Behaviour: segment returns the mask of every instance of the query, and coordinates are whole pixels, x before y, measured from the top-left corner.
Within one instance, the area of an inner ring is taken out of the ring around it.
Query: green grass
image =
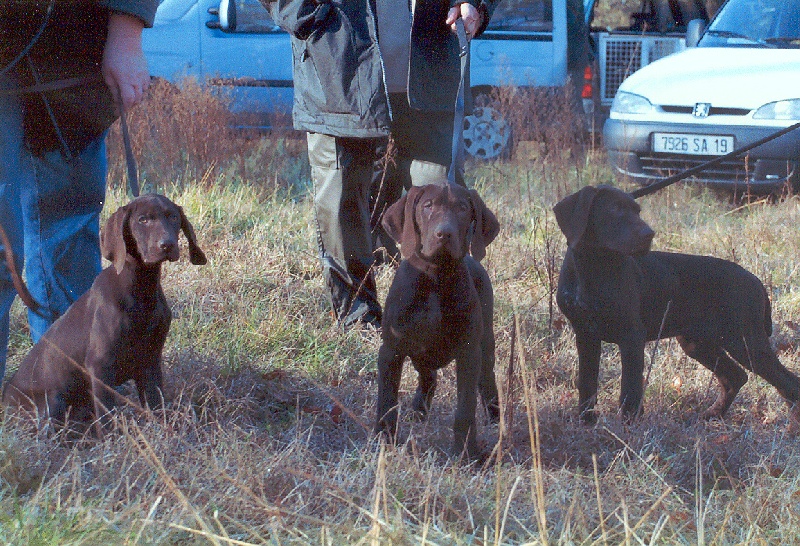
[[[478,442],[492,456],[484,466],[466,466],[448,456],[455,392],[452,366],[444,372],[428,422],[402,421],[400,446],[382,449],[369,434],[375,411],[377,334],[340,331],[333,322],[318,262],[303,139],[267,138],[220,144],[230,155],[216,157],[213,170],[201,168],[204,158],[185,153],[177,170],[152,167],[161,159],[140,151],[141,166],[147,187],[167,194],[184,208],[210,261],[205,267],[191,266],[186,259],[165,266],[163,284],[175,316],[164,353],[168,406],[164,414],[139,417],[126,410],[118,419],[117,431],[102,439],[67,445],[48,429],[37,432],[7,414],[0,423],[0,542],[11,544],[710,544],[785,544],[800,540],[800,450],[797,439],[786,435],[787,408],[775,390],[753,375],[723,421],[702,422],[698,417],[716,395],[710,374],[683,355],[674,340],[647,347],[646,362],[650,374],[643,418],[627,426],[616,415],[620,371],[618,351],[604,346],[597,426],[587,428],[576,419],[574,335],[551,300],[565,243],[551,213],[552,204],[583,185],[613,182],[601,150],[579,159],[560,152],[529,154],[522,150],[512,159],[468,166],[467,177],[503,225],[484,262],[493,280],[496,300],[497,376],[511,420],[502,426],[481,426]],[[657,232],[654,248],[719,256],[739,262],[765,280],[773,303],[774,338],[784,365],[800,372],[798,198],[742,205],[698,187],[676,185],[641,200],[643,216]],[[121,155],[111,134],[111,188],[104,216],[126,201]],[[10,365],[13,369],[29,347],[21,307],[13,307]],[[408,365],[401,386],[401,404],[409,404],[416,378]],[[394,271],[388,265],[377,269],[379,294],[385,296]],[[509,383],[508,367],[514,338],[515,370]]]

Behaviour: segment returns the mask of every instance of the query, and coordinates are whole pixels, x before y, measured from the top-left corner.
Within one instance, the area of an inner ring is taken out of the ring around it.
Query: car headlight
[[[758,119],[789,120],[800,120],[800,99],[790,99],[769,103],[761,107],[754,113],[753,118]]]
[[[616,94],[611,107],[612,112],[624,114],[644,114],[653,111],[653,106],[649,100],[643,96],[627,92],[621,91]]]

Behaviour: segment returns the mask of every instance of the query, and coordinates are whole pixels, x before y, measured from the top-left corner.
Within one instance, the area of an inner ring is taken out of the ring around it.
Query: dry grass
[[[377,335],[338,331],[333,324],[318,265],[309,195],[296,191],[309,185],[301,141],[266,138],[243,141],[219,134],[218,120],[195,115],[193,134],[183,135],[165,120],[134,112],[137,148],[146,186],[165,193],[185,207],[211,263],[195,268],[184,261],[166,267],[164,283],[175,317],[164,355],[169,404],[163,413],[139,419],[126,410],[117,418],[117,431],[104,439],[69,446],[47,429],[35,433],[8,416],[0,423],[0,542],[12,544],[713,544],[788,543],[800,537],[800,449],[795,438],[784,435],[788,412],[776,392],[757,377],[746,385],[724,421],[702,422],[697,419],[716,393],[709,373],[684,357],[675,343],[665,340],[647,350],[650,372],[643,419],[627,427],[618,420],[619,364],[615,348],[604,348],[598,426],[586,427],[575,418],[575,350],[571,330],[552,302],[564,242],[550,210],[555,201],[584,185],[610,181],[601,151],[572,156],[542,142],[519,146],[513,161],[469,165],[468,178],[500,218],[503,229],[484,260],[495,285],[498,374],[507,411],[504,427],[482,426],[478,438],[490,456],[484,465],[465,466],[447,455],[454,402],[453,369],[446,370],[429,422],[403,422],[399,448],[382,448],[368,434],[374,417]],[[674,186],[642,200],[644,216],[658,232],[655,247],[732,258],[759,275],[768,286],[774,304],[775,340],[784,364],[799,371],[798,222],[800,200],[738,206],[696,187]],[[111,143],[112,183],[106,214],[124,202],[122,154]],[[27,351],[22,310],[14,307],[11,366]],[[378,269],[379,293],[385,294],[393,272],[389,266]],[[408,403],[415,379],[407,369],[402,384],[402,403]],[[149,137],[181,134],[148,149]],[[515,356],[514,374],[507,374],[512,352]]]

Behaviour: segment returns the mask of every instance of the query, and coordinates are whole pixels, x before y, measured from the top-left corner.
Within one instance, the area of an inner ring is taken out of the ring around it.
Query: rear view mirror
[[[686,46],[687,48],[696,46],[705,30],[705,21],[701,19],[693,19],[687,24],[686,39]]]
[[[237,23],[236,8],[236,0],[221,0],[219,7],[220,28],[224,31],[228,32],[232,32],[236,30]]]

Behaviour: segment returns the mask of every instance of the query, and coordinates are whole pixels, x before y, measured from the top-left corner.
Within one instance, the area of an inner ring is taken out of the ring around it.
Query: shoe
[[[372,329],[379,330],[381,326],[382,312],[380,308],[376,303],[372,303],[360,300],[356,300],[349,314],[344,319],[341,324],[346,331],[355,326],[367,327]]]

